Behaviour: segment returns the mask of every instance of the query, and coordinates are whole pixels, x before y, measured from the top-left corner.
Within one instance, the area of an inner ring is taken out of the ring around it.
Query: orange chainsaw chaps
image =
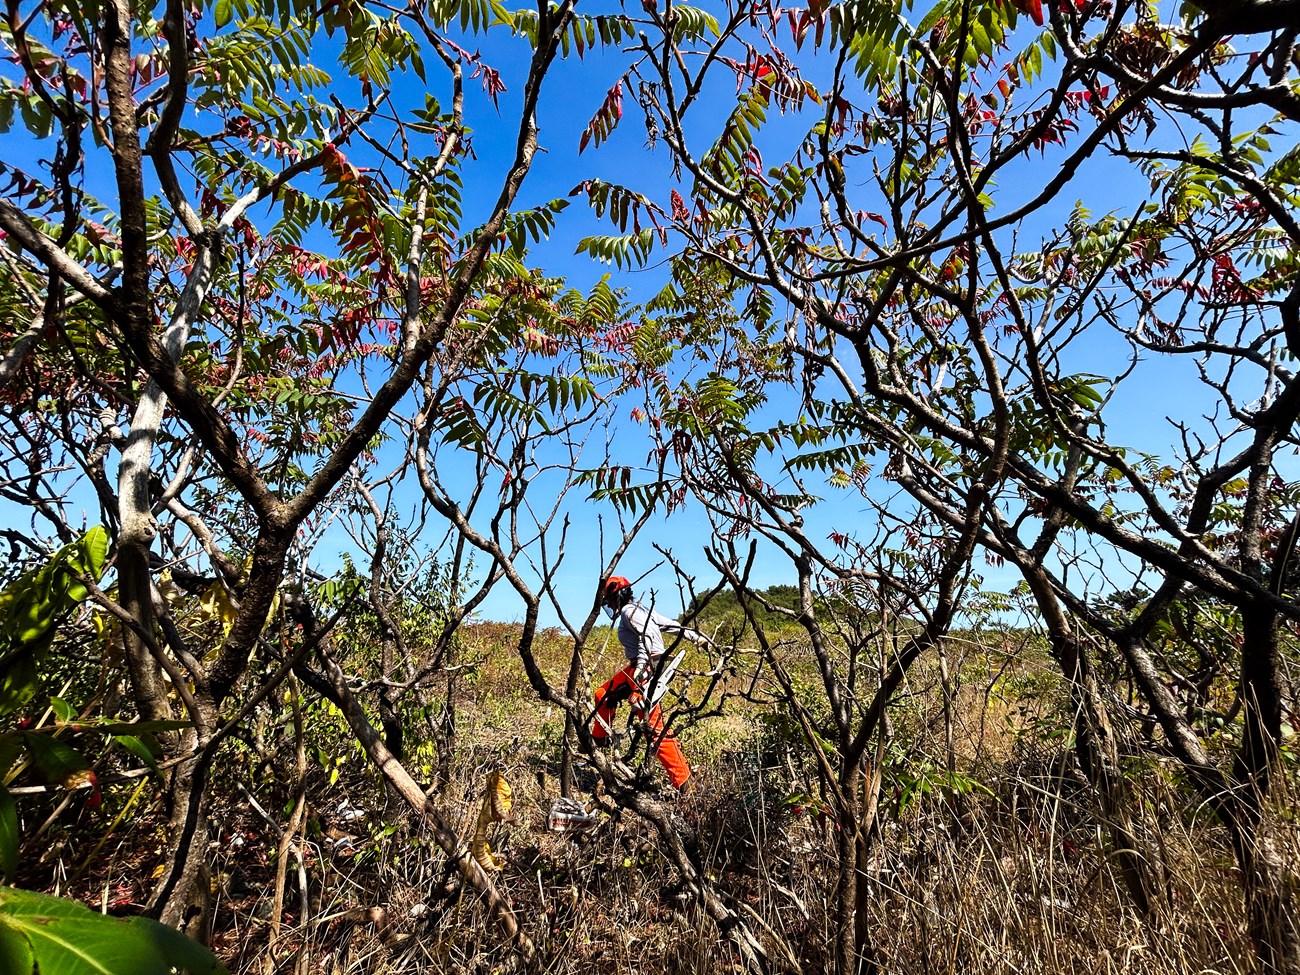
[[[634,709],[641,700],[640,688],[634,679],[635,665],[631,663],[609,679],[595,694],[597,709],[591,730],[593,738],[600,741],[607,737],[613,727],[614,714],[620,701],[629,699]],[[651,731],[655,736],[657,758],[667,773],[673,786],[679,788],[691,777],[691,770],[675,737],[664,725],[661,706],[656,705],[650,712],[646,720]]]

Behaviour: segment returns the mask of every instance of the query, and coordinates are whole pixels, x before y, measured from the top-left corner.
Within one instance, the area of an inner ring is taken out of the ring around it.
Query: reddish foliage
[[[688,222],[692,218],[683,198],[677,190],[673,189],[670,194],[671,214],[673,221]]]

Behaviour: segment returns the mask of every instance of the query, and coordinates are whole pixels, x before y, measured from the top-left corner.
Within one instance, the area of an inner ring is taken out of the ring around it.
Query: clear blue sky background
[[[557,64],[548,80],[541,115],[541,141],[546,153],[540,157],[521,196],[536,202],[566,194],[578,180],[574,174],[598,177],[640,190],[667,209],[669,190],[675,186],[686,196],[686,187],[672,182],[666,147],[647,148],[639,111],[627,96],[623,123],[607,144],[576,157],[577,137],[617,76],[622,58],[596,55]],[[1122,387],[1108,412],[1108,423],[1120,425],[1120,438],[1159,453],[1171,444],[1166,416],[1190,414],[1205,396],[1188,361],[1165,361],[1146,365],[1147,384]],[[1028,250],[1081,199],[1098,216],[1110,210],[1129,212],[1149,195],[1147,180],[1125,163],[1102,153],[1090,160],[1052,206],[1025,227],[1018,242]],[[593,233],[613,233],[608,223],[596,225],[579,198],[561,217],[555,235],[534,252],[540,265],[582,287],[612,270],[614,283],[629,289],[634,300],[643,300],[661,288],[667,272],[657,262],[643,270],[618,272],[572,253],[578,238]],[[661,561],[652,544],[671,547],[679,560],[705,584],[712,581],[701,551],[710,531],[707,519],[690,508],[655,523],[642,535],[620,569],[630,577]],[[812,538],[824,538],[832,531],[854,530],[868,510],[864,501],[852,492],[811,483],[827,500],[805,514]],[[715,87],[695,113],[693,127],[699,151],[713,139],[734,102],[735,89],[727,72],[717,72]],[[768,165],[780,163],[806,132],[818,110],[812,105],[802,116],[781,118],[774,111],[760,140]],[[1128,350],[1109,330],[1098,330],[1088,344],[1076,348],[1073,370],[1104,375],[1117,373]],[[1018,172],[1004,178],[997,194],[1000,209],[1011,209],[1056,170],[1051,149],[1039,157],[1025,158]],[[558,582],[579,615],[588,601],[599,562],[590,531],[591,559],[571,558]],[[760,586],[793,582],[793,572],[783,556],[770,554],[760,559],[754,579]],[[666,565],[653,573],[644,584],[659,590],[666,611],[676,611],[674,580]],[[989,567],[984,572],[988,586],[1010,588],[1019,578],[1013,570]],[[824,57],[819,65],[806,48],[800,63],[808,78],[824,78],[829,69]],[[593,519],[580,508],[571,554],[583,552],[581,527]],[[773,401],[770,414],[787,410],[791,419],[798,408],[793,396]],[[495,145],[503,160],[514,149],[504,125]],[[511,601],[492,601],[486,614],[510,618]],[[861,206],[873,210],[864,186]],[[501,118],[513,118],[503,99]],[[640,442],[635,426],[625,436]]]
[[[581,179],[595,177],[641,190],[666,209],[672,182],[666,148],[648,149],[641,119],[630,92],[625,92],[623,123],[606,144],[577,155],[579,135],[628,60],[622,54],[594,51],[557,62],[545,82],[539,119],[541,150],[518,201],[521,209],[567,195]],[[474,129],[473,144],[478,160],[465,165],[465,227],[473,226],[496,198],[501,176],[513,155],[518,102],[527,58],[526,44],[499,31],[478,39],[487,61],[501,71],[508,88],[495,111],[475,80],[466,80],[467,116]],[[1166,415],[1193,413],[1203,394],[1186,362],[1155,365],[1142,389],[1126,389],[1109,412],[1112,432],[1122,424],[1121,438],[1158,452],[1170,444]],[[609,222],[598,223],[580,197],[561,216],[553,237],[534,248],[532,262],[584,291],[606,273],[638,302],[660,289],[667,273],[660,262],[638,271],[618,271],[573,253],[581,236],[614,233]],[[1079,198],[1096,213],[1130,210],[1147,192],[1146,180],[1114,160],[1100,155],[1087,165],[1040,221],[1025,228],[1020,244],[1030,248],[1049,223],[1060,219]],[[633,578],[661,560],[653,545],[668,546],[705,586],[712,581],[701,553],[710,529],[704,515],[690,508],[652,523],[619,568]],[[601,563],[596,530],[597,506],[575,499],[567,560],[556,581],[568,613],[579,620],[588,608]],[[825,486],[826,503],[807,514],[814,538],[854,527],[866,506],[856,495]],[[702,145],[711,141],[733,103],[734,85],[726,73],[718,71],[716,85],[695,113],[692,131]],[[776,164],[804,133],[814,117],[777,119],[774,115],[762,139],[768,164]],[[1106,375],[1119,371],[1117,356],[1126,352],[1111,334],[1099,332],[1095,343],[1079,350],[1074,369]],[[1023,161],[1024,186],[1002,184],[998,206],[1013,207],[1019,190],[1037,187],[1054,164],[1052,152]],[[0,152],[30,166],[35,156],[52,151],[50,142],[38,147],[20,125],[0,139]],[[650,445],[638,427],[623,416],[616,444],[622,463],[642,462]],[[671,613],[678,611],[673,575],[665,565],[652,573],[642,586],[659,591],[658,608]],[[504,588],[485,605],[483,616],[515,620],[522,612],[512,593]],[[792,581],[783,558],[762,558],[755,580],[760,586]],[[398,103],[423,104],[424,88],[414,74],[393,82]],[[113,194],[106,167],[90,167],[86,176],[88,191],[111,201]],[[337,76],[340,89],[349,87],[328,44],[315,50],[317,65]],[[356,550],[340,527],[325,534],[324,550]],[[426,58],[435,94],[447,103],[435,57]],[[987,572],[990,585],[1015,582],[1009,570]],[[26,513],[6,509],[0,519],[27,521]],[[815,79],[828,68],[811,61],[806,71]],[[797,404],[776,401],[771,409],[795,411]],[[362,162],[366,151],[357,144],[349,153]],[[549,610],[543,622],[556,622]]]

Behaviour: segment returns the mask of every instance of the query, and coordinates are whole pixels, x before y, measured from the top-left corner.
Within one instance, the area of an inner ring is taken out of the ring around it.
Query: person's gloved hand
[[[681,631],[681,636],[697,646],[710,650],[715,649],[715,645],[709,637],[699,630],[691,628],[686,628]]]
[[[645,691],[654,672],[654,666],[648,661],[637,667],[634,673],[633,678],[639,690],[643,692]]]

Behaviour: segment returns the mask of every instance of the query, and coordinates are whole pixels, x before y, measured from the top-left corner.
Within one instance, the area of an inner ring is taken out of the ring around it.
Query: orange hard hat
[[[615,594],[625,589],[631,589],[631,583],[627,578],[620,576],[611,576],[602,584],[602,593],[604,599],[609,599]]]

